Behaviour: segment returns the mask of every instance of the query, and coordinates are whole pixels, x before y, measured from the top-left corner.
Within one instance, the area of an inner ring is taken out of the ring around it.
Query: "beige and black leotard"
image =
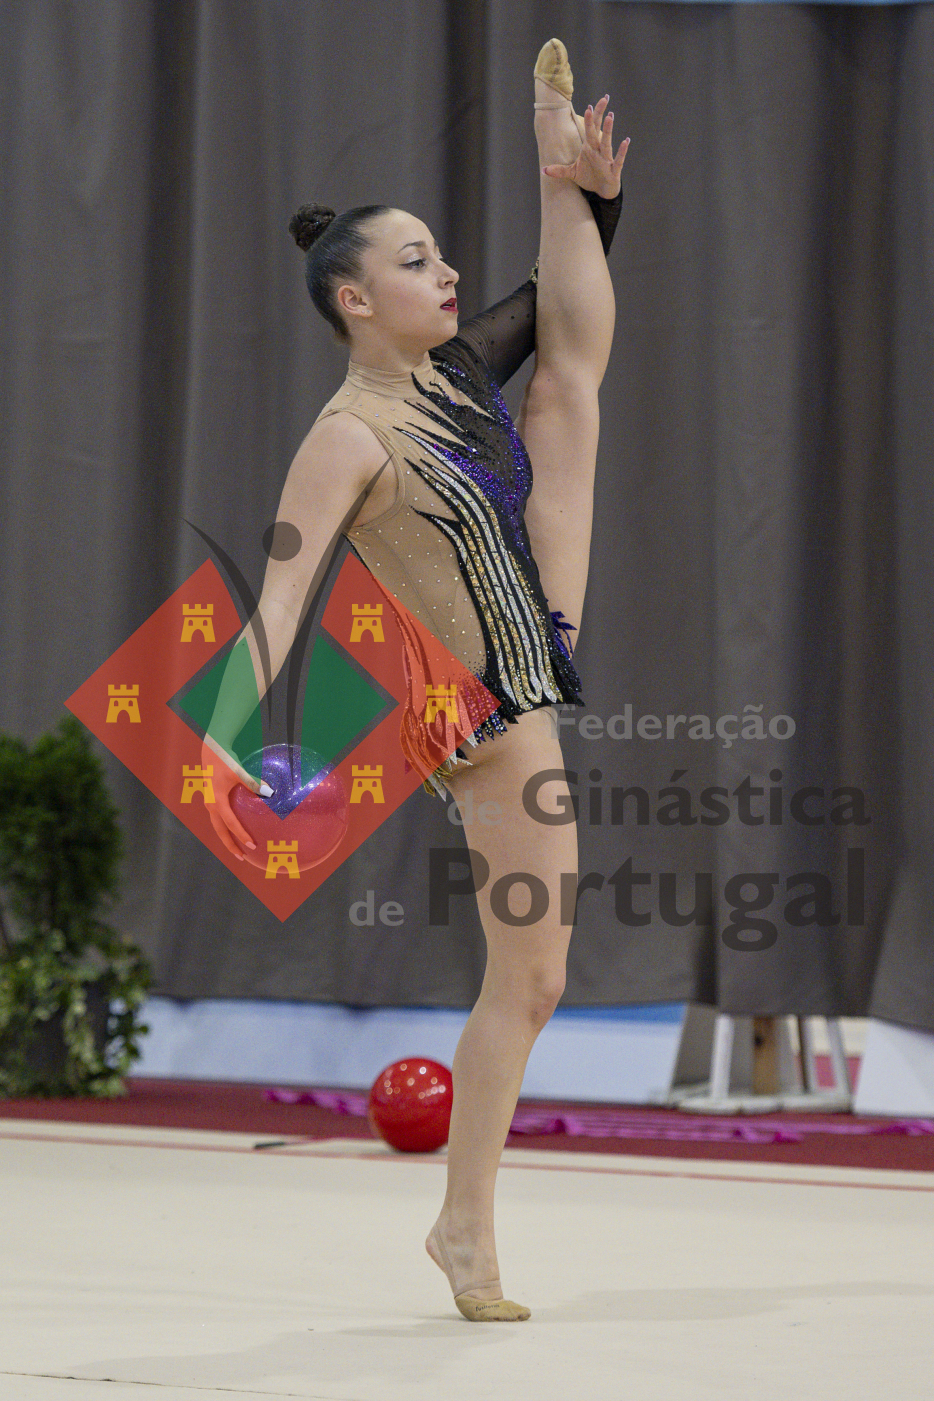
[[[460,697],[473,728],[463,738],[471,746],[504,731],[521,713],[555,703],[583,704],[580,680],[559,630],[571,627],[548,607],[523,518],[532,485],[531,462],[499,391],[534,349],[537,264],[530,278],[512,294],[464,324],[451,340],[429,351],[411,373],[388,372],[350,362],[345,381],[317,417],[348,411],[366,422],[387,451],[397,481],[394,502],[383,514],[344,532],[386,595],[404,605],[499,703],[484,719],[473,714],[473,696],[462,687]],[[468,760],[462,744],[445,763],[422,724],[425,663],[413,630],[402,627],[411,700],[401,731],[406,759],[420,771],[427,791],[443,795],[442,779]],[[618,221],[622,192],[613,201],[586,194],[607,250]]]

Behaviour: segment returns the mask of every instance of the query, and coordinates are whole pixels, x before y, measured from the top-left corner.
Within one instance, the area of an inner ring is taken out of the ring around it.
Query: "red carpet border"
[[[892,1116],[855,1116],[846,1112],[783,1111],[779,1114],[707,1115],[658,1106],[535,1100],[521,1098],[507,1142],[513,1146],[549,1153],[555,1151],[652,1158],[721,1160],[934,1172],[934,1120]],[[0,1099],[0,1119],[41,1120],[274,1136],[294,1143],[374,1138],[364,1112],[366,1094],[337,1087],[271,1087],[256,1083],[133,1076],[125,1078],[126,1095],[114,1098]],[[0,1126],[0,1140],[9,1136]]]
[[[883,1123],[821,1118],[808,1116],[807,1120],[760,1116],[689,1115],[686,1111],[653,1110],[647,1123],[644,1109],[577,1107],[571,1112],[545,1113],[532,1106],[518,1106],[509,1130],[512,1135],[564,1135],[574,1137],[664,1139],[699,1142],[798,1143],[808,1134],[870,1135],[881,1134],[934,1135],[934,1119],[898,1119]],[[353,1117],[366,1116],[367,1096],[359,1093],[273,1088],[264,1090],[264,1098],[276,1103],[311,1104]]]

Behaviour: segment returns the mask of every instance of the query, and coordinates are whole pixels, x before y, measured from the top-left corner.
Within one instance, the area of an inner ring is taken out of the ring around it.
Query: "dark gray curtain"
[[[567,727],[565,760],[581,781],[580,871],[603,879],[581,897],[565,1001],[575,1004],[695,999],[738,1013],[869,1014],[934,1031],[934,699],[931,694],[932,316],[934,201],[934,15],[930,6],[576,4],[259,0],[7,0],[3,52],[3,511],[2,728],[31,740],[62,718],[64,701],[211,553],[186,520],[223,545],[258,591],[265,561],[260,544],[293,454],[347,365],[309,301],[287,221],[299,203],[392,203],[423,217],[460,273],[459,296],[468,315],[524,279],[537,251],[538,203],[530,68],[551,33],[568,43],[581,105],[610,89],[618,136],[631,135],[623,215],[611,257],[618,313],[614,352],[601,394],[602,426],[590,586],[577,657],[594,739]],[[428,924],[429,851],[464,846],[442,803],[418,792],[286,922],[280,924],[108,754],[106,762],[129,842],[120,923],[152,954],[165,995],[328,999],[355,1004],[470,1004],[483,974],[483,938],[472,899],[455,900],[450,926]],[[400,927],[354,927],[347,910],[370,891],[405,908]],[[774,942],[731,916],[758,891]],[[773,735],[732,739],[732,716],[773,726]],[[611,822],[612,787],[645,789],[647,814],[631,795]],[[631,901],[647,922],[625,922],[626,877],[642,876]],[[834,789],[856,790],[841,821],[829,820]],[[531,363],[506,391],[516,410]],[[715,816],[713,788],[726,790],[725,821]]]

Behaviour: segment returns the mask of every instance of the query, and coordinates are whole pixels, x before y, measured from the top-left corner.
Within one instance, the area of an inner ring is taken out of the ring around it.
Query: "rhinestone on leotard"
[[[387,540],[397,562],[382,579],[454,655],[465,661],[479,684],[460,696],[472,727],[462,743],[472,746],[506,732],[524,711],[559,702],[582,704],[579,678],[547,605],[523,517],[532,484],[531,463],[496,383],[476,355],[455,338],[427,356],[437,374],[383,375],[355,367],[347,372],[358,392],[353,412],[376,421],[382,414],[379,439],[393,451],[402,493]],[[384,564],[368,549],[380,527],[354,526],[352,542],[365,563]],[[403,723],[404,749],[414,764],[424,759],[418,727]],[[456,598],[472,611],[472,618],[459,614],[446,582],[453,567],[460,582]],[[486,691],[493,695],[498,707],[485,718],[479,707]],[[401,627],[407,645],[420,646]],[[415,518],[432,528],[415,527]]]

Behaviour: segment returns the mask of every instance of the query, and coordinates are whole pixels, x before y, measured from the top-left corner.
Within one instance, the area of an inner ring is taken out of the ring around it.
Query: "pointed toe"
[[[570,101],[573,94],[573,76],[565,46],[560,39],[551,38],[542,46],[536,61],[533,76],[541,80]]]

